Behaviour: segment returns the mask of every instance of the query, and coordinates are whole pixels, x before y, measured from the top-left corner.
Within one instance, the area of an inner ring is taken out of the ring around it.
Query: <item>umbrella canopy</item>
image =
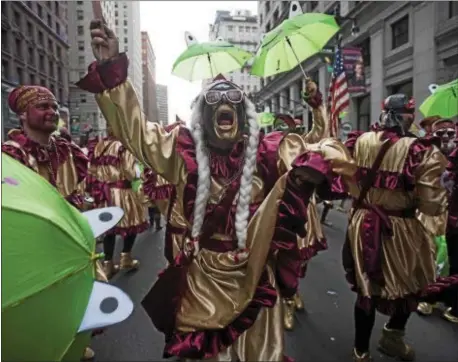
[[[213,42],[202,43],[198,43],[194,36],[186,31],[185,37],[188,47],[178,58],[173,65],[172,74],[173,74],[191,82],[201,80],[212,78],[219,74],[225,74],[242,68],[249,59],[254,55],[225,41],[220,38]]]
[[[439,86],[435,85],[429,86],[432,93],[421,105],[419,109],[425,117],[438,116],[445,118],[451,118],[458,115],[458,79],[457,79],[449,83]]]
[[[91,334],[90,330],[122,321],[131,314],[133,306],[129,298],[120,290],[107,284],[95,282],[95,261],[99,256],[95,254],[95,237],[117,224],[123,215],[123,211],[117,207],[93,210],[83,215],[67,202],[45,179],[7,155],[2,153],[2,316],[2,328],[9,333],[2,333],[2,357],[9,361],[44,361],[79,360]],[[101,303],[108,298],[114,298],[118,304],[115,309],[100,316]]]
[[[271,126],[273,125],[275,120],[275,116],[271,113],[268,112],[258,113],[258,121],[260,125],[260,126],[265,127]]]
[[[335,34],[339,31],[339,27],[333,16],[319,13],[309,13],[303,14],[298,1],[291,1],[289,19],[285,20],[279,25],[264,36],[262,43],[255,57],[251,70],[251,74],[264,77],[270,76],[291,70],[304,61],[312,56],[321,52],[323,48]],[[305,76],[305,71],[301,68]]]

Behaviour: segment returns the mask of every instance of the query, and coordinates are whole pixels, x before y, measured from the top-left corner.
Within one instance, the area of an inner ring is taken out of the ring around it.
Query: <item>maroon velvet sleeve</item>
[[[16,160],[27,166],[27,162],[23,153],[20,149],[11,145],[7,144],[3,143],[5,144],[2,144],[2,152],[3,152],[14,158]]]
[[[129,62],[126,53],[121,53],[118,57],[114,59],[101,64],[93,63],[89,66],[88,73],[85,77],[75,84],[80,88],[93,94],[101,93],[106,90],[112,89],[123,83],[127,80]]]
[[[279,204],[278,215],[272,242],[272,249],[277,252],[276,275],[282,297],[291,298],[297,292],[298,280],[301,276],[303,259],[297,244],[297,237],[306,237],[305,225],[307,220],[307,209],[309,200],[315,189],[315,185],[305,181],[300,187],[295,182],[294,177],[294,170],[298,168],[306,168],[311,169],[323,175],[325,179],[325,183],[329,185],[330,175],[330,168],[329,164],[320,154],[313,152],[307,152],[296,158],[292,165],[293,170],[288,173],[286,187],[282,198]]]
[[[80,147],[75,144],[76,143],[71,142],[70,145],[70,150],[73,156],[73,161],[77,172],[78,182],[79,183],[80,183],[85,180],[88,174],[89,160]]]

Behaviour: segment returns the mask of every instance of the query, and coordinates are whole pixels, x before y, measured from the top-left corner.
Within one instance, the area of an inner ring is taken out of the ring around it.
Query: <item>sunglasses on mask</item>
[[[243,92],[237,89],[233,89],[229,90],[225,90],[223,91],[217,90],[211,90],[207,91],[204,95],[205,100],[208,105],[213,105],[219,103],[223,98],[223,96],[229,102],[233,104],[238,104],[242,102],[243,100]]]
[[[450,138],[454,138],[456,134],[456,132],[452,130],[438,130],[440,131],[436,131],[435,134],[436,136],[441,138],[445,136],[448,136]]]

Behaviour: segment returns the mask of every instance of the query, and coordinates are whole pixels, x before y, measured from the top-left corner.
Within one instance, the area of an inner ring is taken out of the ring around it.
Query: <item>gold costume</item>
[[[307,136],[275,132],[264,136],[259,143],[257,167],[254,174],[251,205],[255,211],[248,224],[247,247],[250,251],[246,258],[239,258],[233,253],[235,237],[231,226],[232,211],[227,210],[227,217],[209,239],[199,241],[202,247],[199,253],[193,258],[185,277],[187,287],[175,316],[175,331],[168,339],[164,354],[197,359],[230,360],[235,355],[242,361],[264,360],[269,361],[283,361],[283,328],[280,298],[275,298],[279,293],[278,281],[274,273],[280,260],[276,258],[271,258],[272,240],[277,229],[278,210],[287,189],[288,172],[297,156],[308,150],[315,151],[330,162],[337,159],[335,171],[343,171],[342,166],[352,162],[346,148],[336,139],[327,139],[315,145],[307,145]],[[129,81],[125,81],[96,95],[97,102],[114,135],[141,163],[150,167],[175,188],[176,195],[169,218],[174,257],[186,247],[192,223],[192,203],[195,198],[195,183],[189,179],[197,173],[194,146],[189,130],[179,126],[167,133],[158,123],[145,122],[134,90]],[[217,204],[222,194],[225,178],[216,177],[212,172],[209,206]],[[241,334],[234,338],[235,329],[240,328],[240,315],[252,314],[253,307],[257,314],[247,328],[243,328]],[[320,124],[326,124],[326,113],[322,105],[314,110],[314,117],[323,117],[323,122],[315,122],[311,134],[319,133],[321,138]],[[217,341],[198,339],[207,338],[205,330],[215,335],[221,333],[228,338]],[[233,147],[243,157],[244,138]],[[268,296],[258,296],[259,289],[263,289]],[[310,195],[297,199],[307,202]],[[265,175],[273,175],[275,179],[270,179]],[[85,78],[79,85],[84,86]],[[230,235],[224,230],[232,230]]]
[[[132,181],[137,178],[135,166],[136,161],[132,154],[124,148],[120,142],[112,138],[108,137],[98,142],[91,155],[88,182],[90,193],[94,200],[95,205],[99,208],[111,206],[118,206],[124,210],[124,215],[120,222],[109,232],[124,236],[140,233],[147,229],[148,225],[146,207],[142,204],[140,195],[132,189]]]
[[[348,279],[353,283],[362,303],[369,302],[376,296],[378,310],[389,315],[393,310],[393,301],[405,302],[407,308],[412,308],[417,294],[436,280],[434,244],[429,230],[415,215],[420,212],[432,217],[443,215],[447,206],[447,191],[440,185],[440,179],[446,165],[446,159],[437,147],[425,146],[418,139],[405,137],[395,142],[387,152],[377,173],[375,184],[368,192],[364,201],[365,205],[355,212],[348,229],[347,246],[353,260],[353,266],[346,265]],[[381,137],[384,132],[368,132],[346,142],[351,145],[353,157],[359,169],[356,178],[347,183],[352,198],[358,198],[360,190],[357,181],[366,174],[360,172],[371,168],[383,141]],[[366,244],[371,244],[370,238],[377,234],[382,234],[381,245],[381,269],[383,284],[371,278],[365,270],[370,267],[365,263]],[[391,228],[392,237],[387,237],[382,228]],[[383,214],[387,216],[389,225],[383,223]],[[377,223],[383,224],[380,231],[375,230]]]

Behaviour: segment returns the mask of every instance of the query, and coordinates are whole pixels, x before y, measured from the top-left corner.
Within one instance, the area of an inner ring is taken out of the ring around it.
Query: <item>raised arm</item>
[[[178,137],[180,130],[179,126],[167,133],[159,124],[146,121],[143,116],[142,109],[132,85],[127,79],[129,62],[126,54],[118,52],[118,41],[114,33],[99,21],[91,21],[91,32],[93,51],[97,61],[91,64],[87,75],[77,83],[78,87],[89,92],[96,94],[96,100],[114,136],[121,141],[126,148],[142,163],[149,166],[171,183],[176,184],[182,179],[184,170],[182,159],[176,150]]]

